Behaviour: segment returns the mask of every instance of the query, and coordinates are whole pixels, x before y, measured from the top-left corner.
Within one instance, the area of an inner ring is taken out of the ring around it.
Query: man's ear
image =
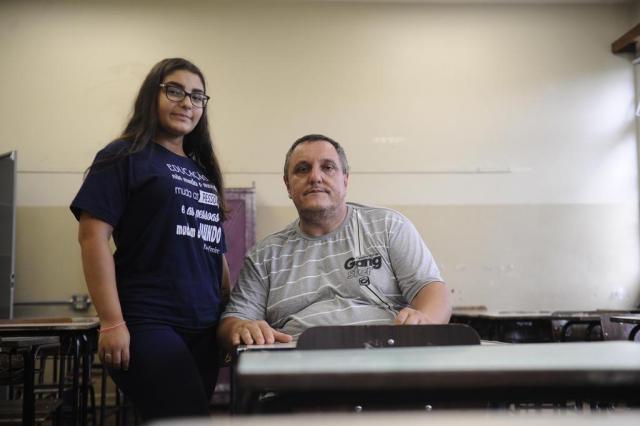
[[[283,178],[286,188],[287,188],[288,196],[291,200],[292,197],[291,196],[289,184],[288,178],[285,174],[283,177]]]
[[[344,180],[344,184],[345,188],[349,188],[348,187],[349,174],[348,173],[344,173],[344,177],[343,175]]]

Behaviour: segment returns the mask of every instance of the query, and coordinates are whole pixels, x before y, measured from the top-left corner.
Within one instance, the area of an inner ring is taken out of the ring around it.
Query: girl
[[[154,66],[143,82],[134,105],[134,112],[122,135],[98,153],[70,209],[79,221],[79,239],[86,282],[101,322],[98,353],[113,379],[138,408],[144,420],[168,417],[208,415],[208,406],[217,378],[216,326],[219,318],[223,289],[228,289],[228,270],[224,255],[226,249],[222,222],[225,218],[222,174],[212,146],[205,109],[208,101],[204,76],[194,64],[182,58],[164,59]],[[112,256],[109,243],[112,236],[117,250]]]

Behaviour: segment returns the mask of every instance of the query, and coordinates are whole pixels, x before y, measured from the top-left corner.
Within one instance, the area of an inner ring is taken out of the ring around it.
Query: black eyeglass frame
[[[202,92],[194,93],[204,97],[204,104],[201,106],[195,104],[193,100],[192,96],[194,92],[189,93],[181,87],[173,84],[160,83],[159,87],[163,89],[164,92],[167,99],[173,102],[181,102],[187,97],[189,97],[191,103],[194,108],[206,108],[206,107],[211,97]],[[177,89],[183,92],[184,96],[179,100],[170,98],[167,90],[169,87]]]

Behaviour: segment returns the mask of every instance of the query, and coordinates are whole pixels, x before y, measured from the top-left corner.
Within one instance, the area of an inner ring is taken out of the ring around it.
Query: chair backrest
[[[322,326],[309,328],[300,335],[296,348],[301,350],[320,349],[378,348],[393,347],[426,346],[475,345],[480,344],[480,337],[474,329],[466,325],[460,324],[448,324],[446,325],[365,325],[343,326]]]

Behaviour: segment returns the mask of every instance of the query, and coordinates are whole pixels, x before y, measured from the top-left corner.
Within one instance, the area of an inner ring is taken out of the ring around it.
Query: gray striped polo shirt
[[[442,280],[435,261],[413,224],[401,214],[393,210],[348,203],[347,217],[340,227],[328,234],[318,237],[308,236],[301,232],[297,220],[281,231],[270,235],[256,245],[246,256],[242,270],[231,294],[231,299],[222,317],[234,317],[251,320],[266,320],[272,327],[296,337],[308,327],[323,325],[390,324],[400,309],[407,306],[423,286],[431,282]]]

